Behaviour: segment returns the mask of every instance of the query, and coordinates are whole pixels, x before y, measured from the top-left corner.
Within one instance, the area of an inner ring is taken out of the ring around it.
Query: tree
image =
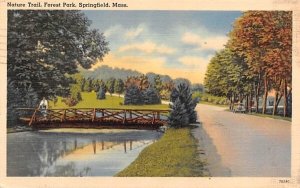
[[[126,88],[126,90],[124,98],[124,105],[139,105],[143,104],[143,98],[141,90],[135,85],[131,85]]]
[[[124,85],[125,87],[123,80],[121,79],[117,79],[115,83],[115,86],[114,91],[119,94],[119,98],[120,96],[120,94],[124,92]]]
[[[131,87],[133,85],[137,86],[141,91],[146,89],[148,88],[150,84],[147,77],[144,75],[140,75],[142,76],[134,76],[128,77],[125,83],[125,87],[128,88],[126,87]]]
[[[72,86],[71,84],[70,90],[70,94],[71,98],[72,98],[78,102],[82,100],[81,91],[81,89],[79,85],[75,84],[73,84]]]
[[[156,75],[154,79],[154,87],[156,90],[157,91],[160,93],[163,88],[163,84],[161,79],[159,75]]]
[[[196,84],[192,84],[191,87],[192,92],[197,92],[195,91],[202,92],[203,92],[204,89],[202,84],[198,83],[194,83]]]
[[[107,90],[110,94],[111,96],[113,92],[114,94],[115,82],[115,78],[110,78],[107,82],[106,84],[107,88]]]
[[[73,10],[8,10],[7,61],[8,61],[7,72],[8,77],[15,88],[25,89],[31,87],[38,97],[46,96],[49,97],[54,96],[69,89],[70,80],[67,75],[77,73],[77,64],[85,68],[89,68],[98,61],[101,61],[108,52],[108,44],[105,39],[103,34],[96,30],[90,30],[90,22],[81,11]],[[9,105],[18,101],[13,99],[15,101],[9,101]],[[23,98],[24,94],[15,97]]]
[[[98,91],[97,94],[97,99],[102,100],[106,98],[106,94],[105,96],[106,91],[105,87],[103,85],[101,86],[100,86]]]
[[[83,90],[84,88],[84,91],[89,92],[91,92],[93,88],[93,80],[90,78],[89,78],[85,80],[84,86]]]
[[[144,105],[145,104],[160,104],[161,102],[160,97],[157,90],[155,88],[151,87],[148,88],[142,92],[143,98]]]
[[[181,102],[179,98],[178,98],[172,103],[174,104],[170,104],[170,108],[171,110],[170,114],[168,118],[168,124],[172,127],[178,128],[187,126],[189,123],[189,117],[187,112],[185,108],[185,105]]]
[[[275,89],[275,99],[281,87],[285,103],[284,107],[285,111],[284,115],[286,115],[287,103],[287,91],[291,82],[291,73],[292,29],[292,13],[285,11],[247,11],[235,22],[234,27],[230,34],[229,47],[241,56],[244,56],[251,72],[256,81],[254,82],[256,90],[256,99],[258,97],[262,83],[264,88],[263,97],[263,108],[262,113],[265,113],[266,109],[266,104],[268,93],[271,89]],[[274,107],[274,111],[276,111],[276,107]]]
[[[172,91],[171,98],[171,102],[174,103],[178,98],[180,102],[180,103],[184,105],[184,108],[187,114],[189,123],[195,123],[197,119],[197,115],[195,109],[196,106],[199,100],[198,98],[192,98],[192,93],[190,90],[189,86],[183,83],[184,84],[181,84],[176,88]]]

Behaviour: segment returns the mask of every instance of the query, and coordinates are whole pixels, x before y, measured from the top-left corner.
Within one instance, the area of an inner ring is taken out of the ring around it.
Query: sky
[[[181,77],[189,79],[193,83],[202,83],[208,63],[217,51],[223,48],[228,39],[227,35],[230,31],[234,22],[241,14],[241,12],[233,11],[109,11],[89,10],[91,11],[83,11],[92,22],[91,27],[98,29],[103,33],[109,43],[110,53],[104,57],[103,62],[98,62],[92,67],[91,71],[100,66],[104,65],[121,68],[136,70],[143,73],[152,72],[159,74],[166,74],[174,78]]]

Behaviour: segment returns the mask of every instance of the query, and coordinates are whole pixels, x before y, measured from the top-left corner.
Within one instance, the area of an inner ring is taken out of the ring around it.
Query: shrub
[[[71,97],[66,98],[62,99],[62,103],[63,102],[70,107],[73,106],[74,106],[79,102],[77,100]]]
[[[106,94],[105,96],[106,91],[104,87],[102,85],[101,87],[100,85],[99,90],[97,93],[97,99],[102,100],[106,98]]]
[[[192,98],[192,94],[188,85],[184,84],[178,84],[180,85],[176,88],[174,88],[171,94],[171,102],[175,103],[177,100],[177,103],[181,103],[176,106],[178,106],[182,105],[184,109],[184,111],[183,112],[187,114],[188,120],[189,123],[193,123],[196,122],[197,118],[197,115],[195,111],[195,108],[199,100],[199,98]],[[176,120],[176,117],[172,117],[173,114],[182,114],[179,112],[175,112],[177,113],[170,114],[170,118],[173,119],[175,118]],[[174,109],[179,110],[180,110],[179,106]]]
[[[185,110],[185,105],[181,102],[179,98],[177,98],[174,103],[170,105],[171,110],[170,115],[168,119],[168,122],[171,127],[173,127],[177,128],[187,126],[189,123],[189,116],[186,109]]]
[[[142,93],[139,88],[135,85],[131,85],[127,87],[126,90],[124,98],[124,105],[142,105],[143,103],[143,98]]]
[[[145,104],[160,104],[161,102],[160,96],[159,95],[156,89],[152,87],[147,88],[145,91],[142,92],[143,98],[144,105]]]

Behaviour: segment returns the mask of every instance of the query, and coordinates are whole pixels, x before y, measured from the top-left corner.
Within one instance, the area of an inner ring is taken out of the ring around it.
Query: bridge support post
[[[96,115],[96,109],[95,108],[93,109],[92,122],[94,122]]]
[[[127,113],[127,111],[125,109],[124,111],[123,124],[125,124],[127,119],[126,117]]]

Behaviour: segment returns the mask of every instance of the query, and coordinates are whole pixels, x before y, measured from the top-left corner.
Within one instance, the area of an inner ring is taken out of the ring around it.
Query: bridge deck
[[[43,112],[42,110],[30,108],[19,108],[19,110],[24,110],[29,115],[20,118],[20,120],[25,121],[30,126],[34,128],[40,129],[51,128],[133,128],[150,129],[154,129],[167,124],[167,115],[170,110],[154,110],[144,109],[140,110],[132,109],[125,109],[103,108],[79,108],[57,109],[48,109]]]

